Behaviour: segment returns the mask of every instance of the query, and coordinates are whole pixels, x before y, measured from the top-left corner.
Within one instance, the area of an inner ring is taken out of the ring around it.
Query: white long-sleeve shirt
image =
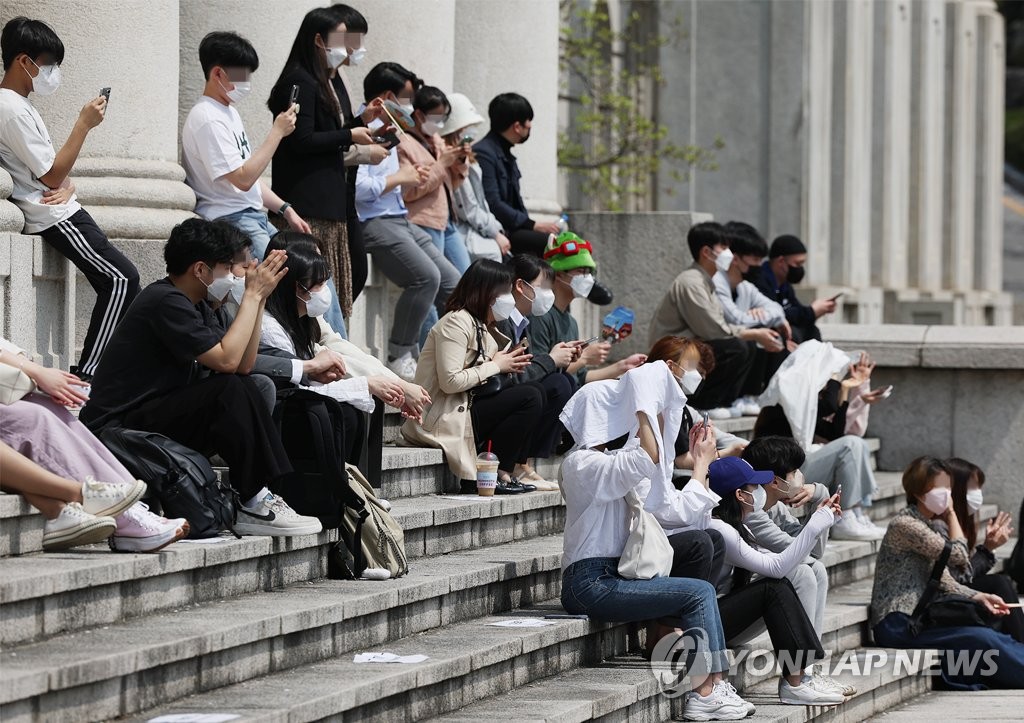
[[[580,560],[595,558],[616,558],[621,555],[629,533],[629,508],[624,496],[642,480],[651,478],[657,472],[657,467],[649,455],[639,444],[639,439],[634,438],[621,450],[600,452],[590,449],[581,449],[569,454],[562,464],[562,489],[566,504],[566,521],[563,542],[562,570]]]
[[[705,530],[711,521],[711,511],[719,502],[721,498],[715,493],[704,486],[700,481],[692,479],[681,490],[677,490],[671,482],[665,481],[658,483],[666,487],[657,498],[662,501],[655,505],[647,505],[654,482],[650,479],[644,479],[636,486],[636,493],[645,504],[645,509],[655,517],[668,535],[674,534],[689,529]]]
[[[709,528],[717,531],[722,535],[725,549],[723,566],[719,574],[718,587],[719,592],[729,592],[733,568],[738,567],[768,577],[777,579],[786,576],[801,563],[817,542],[822,532],[834,524],[835,518],[833,511],[826,506],[815,511],[791,546],[781,552],[768,552],[752,546],[743,540],[737,530],[727,523],[717,518],[712,518]]]
[[[751,282],[744,280],[739,283],[735,290],[736,294],[735,298],[726,272],[718,271],[712,278],[716,294],[722,305],[725,318],[728,323],[735,324],[750,328],[757,327],[775,328],[786,320],[784,311],[781,305],[766,296]],[[764,309],[765,318],[756,318],[750,314],[750,310],[756,308]]]

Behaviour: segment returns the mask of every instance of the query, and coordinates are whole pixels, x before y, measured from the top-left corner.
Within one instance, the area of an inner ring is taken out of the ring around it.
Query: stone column
[[[950,140],[948,216],[948,238],[946,287],[956,291],[968,291],[974,289],[974,231],[975,191],[977,180],[975,176],[977,101],[977,25],[975,4],[966,2],[954,2],[947,6],[948,32],[952,53],[948,60],[951,66],[948,73],[950,81]]]
[[[990,292],[1001,292],[1003,287],[1003,224],[1002,189],[1004,128],[1002,123],[992,119],[1002,119],[1004,113],[1005,73],[1005,35],[1004,20],[992,2],[978,3],[978,16],[977,20],[979,57],[977,76],[979,82],[976,137],[980,179],[974,238],[978,273],[977,288]]]
[[[911,259],[915,272],[911,280],[921,290],[936,291],[942,288],[943,208],[944,203],[943,186],[945,179],[945,39],[946,25],[943,0],[923,0],[914,7],[915,58],[913,84],[915,92],[911,123],[916,130],[912,140],[913,167],[911,193],[911,236],[912,242]]]
[[[805,45],[804,74],[806,85],[804,96],[804,117],[807,129],[807,140],[804,146],[803,238],[809,251],[807,285],[830,284],[831,232],[830,212],[832,192],[831,187],[832,172],[831,159],[832,135],[832,49],[834,30],[834,6],[831,2],[805,3],[805,24],[807,41]]]

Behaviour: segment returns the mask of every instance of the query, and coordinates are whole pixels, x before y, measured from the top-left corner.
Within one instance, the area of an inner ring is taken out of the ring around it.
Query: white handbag
[[[20,368],[0,362],[0,404],[9,405],[20,400],[28,394],[34,391],[36,387],[35,383]]]
[[[643,504],[633,489],[624,496],[630,511],[629,535],[619,560],[618,569],[619,575],[627,579],[651,579],[657,577],[667,577],[671,570],[673,559],[673,550],[664,531],[652,514],[643,509]]]

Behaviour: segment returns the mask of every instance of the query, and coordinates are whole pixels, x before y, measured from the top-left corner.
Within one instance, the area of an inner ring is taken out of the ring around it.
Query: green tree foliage
[[[656,94],[664,82],[658,62],[660,49],[683,40],[680,21],[667,24],[668,34],[660,33],[667,26],[632,8],[627,11],[621,29],[613,30],[606,1],[592,2],[561,0],[560,63],[563,98],[570,103],[568,128],[559,135],[558,164],[580,188],[592,209],[609,211],[656,210],[656,192],[671,194],[688,180],[690,169],[716,170],[715,151],[725,146],[721,138],[717,138],[712,148],[674,143],[669,137],[669,128],[656,119]]]

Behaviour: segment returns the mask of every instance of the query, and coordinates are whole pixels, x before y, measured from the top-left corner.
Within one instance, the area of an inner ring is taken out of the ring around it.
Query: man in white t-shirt
[[[255,256],[262,258],[270,239],[278,230],[269,223],[265,208],[281,215],[292,229],[310,234],[310,227],[291,207],[260,180],[281,140],[294,131],[297,111],[296,104],[277,116],[264,142],[257,148],[252,148],[240,116],[232,104],[241,101],[251,90],[251,75],[258,67],[258,57],[254,48],[246,39],[232,32],[212,32],[204,37],[199,48],[199,57],[206,79],[204,94],[188,114],[182,132],[182,163],[186,172],[186,182],[197,195],[196,213],[207,220],[222,219],[238,227],[251,238]]]
[[[56,33],[43,22],[17,16],[4,26],[0,40],[4,76],[0,84],[0,164],[13,178],[12,202],[19,207],[25,218],[25,234],[36,234],[70,260],[81,270],[97,295],[79,362],[70,369],[85,381],[91,379],[116,326],[139,291],[139,275],[133,264],[111,244],[90,215],[78,202],[69,176],[90,130],[100,124],[104,117],[107,99],[101,94],[83,107],[63,147],[55,151],[43,120],[28,99],[30,92],[43,96],[52,94],[60,84],[64,47]]]

